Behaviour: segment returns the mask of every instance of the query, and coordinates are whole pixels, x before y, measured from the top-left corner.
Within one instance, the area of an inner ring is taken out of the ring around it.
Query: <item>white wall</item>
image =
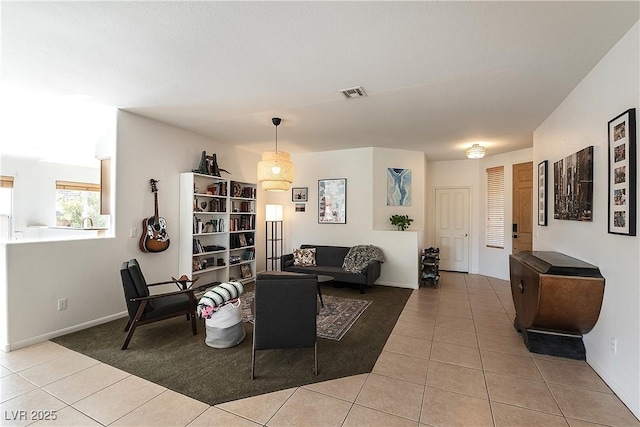
[[[8,331],[8,300],[7,291],[6,250],[6,244],[0,243],[0,319],[3,321],[0,321],[0,349],[6,351],[7,349],[5,343],[7,343]]]
[[[512,252],[513,196],[513,165],[532,161],[532,149],[525,149],[517,151],[484,158],[480,163],[479,180],[482,184],[479,187],[479,207],[478,212],[486,213],[486,169],[498,166],[504,166],[505,192],[505,242],[503,249],[486,247],[486,231],[484,214],[480,216],[478,247],[478,257],[479,263],[478,270],[479,274],[509,280],[509,256]],[[534,166],[533,170],[535,174],[538,168]],[[534,190],[531,198],[535,197],[536,192]],[[537,223],[535,214],[532,220]],[[537,202],[531,205],[537,207]]]
[[[508,256],[511,252],[512,195],[512,165],[532,161],[532,149],[524,149],[513,152],[492,156],[488,156],[479,160],[468,160],[430,162],[427,176],[428,182],[427,191],[429,199],[427,206],[428,217],[427,226],[427,241],[429,245],[434,245],[435,235],[435,189],[440,188],[470,188],[471,198],[470,231],[470,259],[469,272],[509,280]],[[505,177],[505,249],[487,248],[485,244],[486,178],[486,169],[491,167],[504,165]]]
[[[399,150],[364,148],[296,155],[292,157],[295,167],[294,187],[309,187],[309,201],[304,212],[295,212],[294,204],[291,200],[291,193],[267,196],[268,203],[280,203],[284,205],[285,234],[285,254],[303,244],[320,244],[350,246],[361,244],[370,244],[382,247],[386,260],[382,267],[381,278],[375,283],[403,287],[418,288],[418,256],[422,239],[425,171],[424,153]],[[318,179],[347,178],[347,224],[318,224]],[[386,167],[399,167],[412,169],[413,190],[412,194],[413,202],[411,207],[386,207]],[[415,220],[408,232],[395,231],[388,219],[390,212],[408,214]]]
[[[373,148],[372,171],[372,200],[371,209],[373,216],[373,230],[396,230],[395,226],[390,224],[389,217],[394,214],[407,215],[414,220],[409,229],[413,231],[422,231],[425,227],[424,196],[425,190],[425,177],[426,169],[424,157],[424,153],[420,152],[379,148]],[[387,168],[397,168],[410,169],[412,173],[411,195],[412,199],[411,206],[386,206],[387,188]]]
[[[197,167],[202,149],[217,155],[220,166],[232,172],[231,178],[255,183],[258,155],[242,151],[177,128],[125,112],[119,112],[116,154],[112,164],[115,169],[115,238],[40,242],[19,241],[3,244],[2,266],[7,274],[0,274],[0,291],[5,290],[6,329],[0,332],[0,343],[4,350],[14,349],[119,317],[124,314],[125,308],[118,268],[122,261],[135,257],[141,262],[146,278],[151,282],[164,280],[178,272],[179,174]],[[294,213],[290,192],[278,194],[259,191],[258,224],[264,224],[264,204],[278,202],[285,204],[285,223],[288,228],[286,236],[296,235],[296,241],[287,240],[288,250],[307,242],[345,245],[372,244],[382,247],[387,257],[379,283],[397,286],[417,287],[418,264],[421,230],[402,232],[373,229],[373,161],[375,149],[358,149],[307,156],[296,159],[296,186],[309,186],[309,201],[305,213]],[[317,224],[317,179],[347,177],[348,221],[346,225]],[[138,248],[138,237],[129,238],[130,229],[135,228],[140,234],[142,220],[153,213],[153,196],[149,187],[149,178],[158,179],[159,214],[167,220],[171,244],[167,251],[157,254],[141,253]],[[385,155],[394,156],[394,163],[384,167],[411,167],[415,184],[424,182],[424,161],[415,162],[415,153],[389,151]],[[257,259],[258,271],[264,266],[264,225],[257,229]],[[425,204],[420,190],[413,192],[415,207]],[[56,311],[59,298],[68,298],[68,310]],[[416,224],[423,222],[424,215],[415,213]],[[385,174],[385,169],[378,168],[378,179]],[[82,178],[60,178],[78,181]],[[402,161],[404,154],[411,161]]]
[[[427,177],[427,221],[426,246],[435,246],[435,233],[436,199],[435,192],[437,188],[470,188],[470,203],[471,207],[470,218],[470,256],[469,273],[478,273],[478,240],[480,215],[478,209],[479,186],[481,182],[479,176],[479,160],[466,160],[429,162]]]
[[[49,237],[44,230],[31,227],[38,226],[56,226],[56,180],[95,183],[100,184],[100,165],[97,159],[94,167],[66,165],[41,161],[35,158],[25,158],[3,155],[0,160],[0,169],[3,175],[14,176],[13,203],[13,212],[12,221],[15,238],[28,240]],[[65,237],[73,238],[79,235],[96,232],[73,231],[67,231]],[[59,230],[51,230],[51,239],[55,233],[60,234]]]
[[[535,228],[533,249],[558,251],[598,266],[606,280],[604,299],[599,320],[593,330],[584,337],[588,362],[636,415],[640,417],[640,275],[638,260],[640,256],[640,238],[608,234],[607,217],[608,177],[607,122],[630,108],[640,108],[639,66],[640,38],[639,24],[636,24],[600,62],[534,133],[534,163],[548,159],[549,165],[587,146],[594,145],[594,193],[592,222],[561,221],[553,219],[553,211],[549,212],[549,226]],[[610,338],[618,338],[617,355],[610,350]]]
[[[220,166],[231,171],[234,179],[255,182],[258,155],[239,150],[178,128],[125,112],[119,112],[118,119],[117,147],[115,159],[116,187],[115,216],[115,238],[43,242],[8,242],[3,248],[5,254],[1,261],[6,269],[6,279],[0,285],[0,291],[5,286],[7,298],[6,333],[0,339],[4,350],[14,349],[124,315],[125,307],[119,270],[122,261],[136,257],[140,262],[148,282],[165,280],[178,272],[179,173],[197,168],[202,150],[217,154]],[[159,214],[167,219],[171,245],[167,251],[155,254],[141,252],[138,248],[138,237],[129,239],[129,229],[135,227],[140,232],[142,220],[153,213],[153,196],[149,187],[149,178],[159,179]],[[57,311],[58,298],[68,298],[68,310]],[[258,256],[263,257],[263,251],[258,246]]]

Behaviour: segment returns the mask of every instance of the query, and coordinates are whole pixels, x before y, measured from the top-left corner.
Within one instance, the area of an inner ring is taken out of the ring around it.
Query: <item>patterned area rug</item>
[[[319,313],[317,317],[317,337],[340,341],[343,337],[371,303],[373,301],[346,298],[329,295],[323,295],[324,307],[320,307]],[[254,296],[254,292],[247,292],[240,298],[242,302],[243,322],[253,322],[253,316],[251,312]]]

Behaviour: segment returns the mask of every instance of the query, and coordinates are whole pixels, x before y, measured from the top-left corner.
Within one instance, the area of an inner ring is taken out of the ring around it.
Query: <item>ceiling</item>
[[[206,135],[221,144],[233,144],[255,152],[274,149],[275,131],[270,119],[276,115],[284,120],[278,129],[278,149],[296,153],[363,147],[385,147],[425,152],[429,160],[464,159],[464,149],[477,141],[487,146],[489,155],[532,147],[532,133],[639,18],[639,2],[445,2],[5,2],[1,3],[2,84],[48,93],[69,95],[92,102],[111,105]],[[338,90],[361,85],[369,96],[347,101]]]

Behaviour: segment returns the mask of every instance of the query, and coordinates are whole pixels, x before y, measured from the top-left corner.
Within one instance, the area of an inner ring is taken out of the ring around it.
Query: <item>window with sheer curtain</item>
[[[504,248],[505,242],[505,201],[504,178],[504,166],[500,166],[486,169],[487,177],[487,201],[486,237],[486,246],[494,248]]]

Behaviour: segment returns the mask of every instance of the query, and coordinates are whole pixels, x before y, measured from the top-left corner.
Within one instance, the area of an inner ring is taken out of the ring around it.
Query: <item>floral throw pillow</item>
[[[294,266],[316,266],[316,262],[315,258],[316,252],[316,248],[308,248],[304,249],[296,249],[293,251],[294,261]]]

